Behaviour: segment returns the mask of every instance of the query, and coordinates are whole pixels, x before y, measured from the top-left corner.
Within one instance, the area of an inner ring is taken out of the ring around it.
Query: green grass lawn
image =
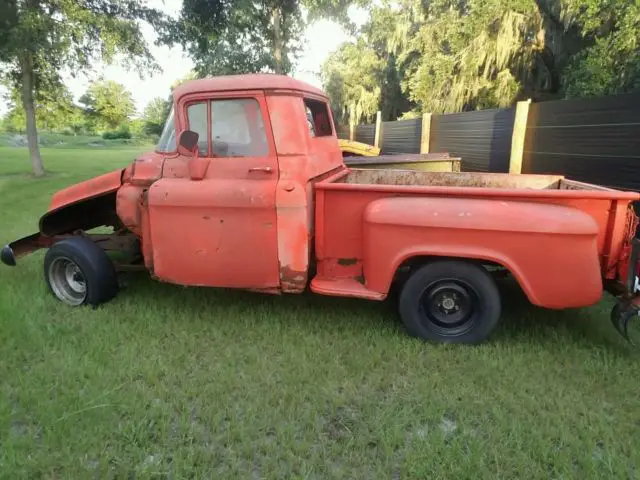
[[[91,136],[87,135],[65,135],[57,133],[44,132],[40,131],[38,137],[41,148],[70,149],[83,149],[96,150],[116,148],[141,148],[149,143],[151,139],[143,138],[104,140],[101,136],[95,135]],[[26,134],[20,133],[9,133],[0,131],[0,147],[7,147],[26,146]]]
[[[125,287],[115,300],[97,309],[70,309],[48,294],[42,276],[42,253],[23,259],[17,268],[0,267],[0,478],[213,478],[361,478],[365,479],[436,478],[640,478],[640,356],[619,337],[609,322],[610,299],[593,308],[561,312],[543,311],[529,306],[513,283],[503,283],[504,319],[490,342],[479,347],[430,345],[407,337],[391,304],[303,295],[278,298],[249,293],[183,288],[154,282],[139,273],[124,277]],[[33,232],[54,191],[66,185],[128,164],[140,149],[87,150],[42,149],[48,177],[30,179],[26,149],[0,148],[0,244]]]

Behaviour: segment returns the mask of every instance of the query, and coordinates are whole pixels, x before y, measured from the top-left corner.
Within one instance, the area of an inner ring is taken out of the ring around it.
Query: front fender
[[[122,185],[122,179],[123,169],[119,169],[100,176],[72,185],[57,192],[53,195],[49,209],[50,212],[72,204],[116,191]]]
[[[39,223],[39,232],[14,241],[0,249],[0,261],[11,266],[16,265],[16,259],[42,248],[47,248],[51,245],[53,236],[69,233],[75,230],[85,230],[104,225],[113,225],[117,223],[118,219],[115,206],[116,193],[122,183],[123,170],[120,169],[71,186],[59,191],[53,195],[48,212],[41,217]]]
[[[598,224],[591,216],[575,208],[560,205],[531,202],[437,197],[397,197],[376,200],[367,207],[364,217],[364,274],[368,289],[386,294],[398,268],[410,258],[422,256],[469,258],[498,263],[511,272],[533,304],[549,308],[565,308],[591,305],[600,299],[602,292],[602,281],[597,245]]]
[[[85,230],[104,225],[111,225],[117,222],[116,206],[116,193],[122,184],[123,169],[119,169],[83,182],[70,186],[54,194],[48,212],[41,217],[39,224],[41,234],[49,236],[62,234],[77,230]]]

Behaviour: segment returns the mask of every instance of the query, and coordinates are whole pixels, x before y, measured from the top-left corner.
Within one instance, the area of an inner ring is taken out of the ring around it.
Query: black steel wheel
[[[85,304],[96,306],[111,299],[116,295],[118,288],[118,283],[115,269],[107,254],[89,238],[79,236],[66,239],[56,243],[46,252],[44,263],[44,275],[50,290],[60,301],[71,306],[79,306]]]
[[[497,324],[501,311],[499,292],[492,278],[482,267],[469,262],[459,261],[435,261],[424,266],[411,275],[405,284],[400,296],[400,315],[410,335],[427,340],[449,343],[479,343],[486,340]]]

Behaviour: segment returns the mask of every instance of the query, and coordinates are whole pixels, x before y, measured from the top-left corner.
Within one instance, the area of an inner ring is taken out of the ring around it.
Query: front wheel
[[[96,306],[111,299],[116,295],[118,287],[117,276],[114,266],[106,253],[90,239],[83,237],[72,237],[56,243],[48,250],[44,262],[44,275],[50,290],[60,301],[71,306],[79,306],[85,304]]]
[[[424,339],[446,343],[457,343],[476,344],[486,340],[497,324],[501,313],[500,295],[493,279],[482,267],[463,261],[435,261],[420,268],[406,281],[400,296],[400,315],[410,335]]]

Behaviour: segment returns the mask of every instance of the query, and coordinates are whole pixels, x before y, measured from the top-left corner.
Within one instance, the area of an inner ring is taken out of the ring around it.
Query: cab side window
[[[314,137],[330,136],[333,135],[333,131],[329,114],[329,111],[327,103],[317,100],[309,99],[305,99],[304,102],[307,119],[310,135]]]
[[[261,110],[258,102],[254,99],[225,99],[223,100],[212,100],[211,105],[211,128],[212,148],[214,156],[223,157],[259,157],[268,155],[268,144]]]
[[[208,123],[207,112],[207,103],[198,103],[192,104],[187,107],[187,113],[189,126],[189,130],[193,131],[199,134],[198,145],[199,154],[202,156],[208,156],[209,148]]]

